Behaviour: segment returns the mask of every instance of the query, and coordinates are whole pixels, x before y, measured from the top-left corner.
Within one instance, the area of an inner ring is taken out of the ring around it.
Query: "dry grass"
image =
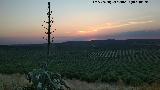
[[[68,84],[71,86],[72,90],[136,90],[136,88],[134,87],[129,86],[125,86],[123,83],[119,82],[116,84],[110,84],[98,82],[94,83],[88,83],[83,81],[75,80],[67,80]]]
[[[71,87],[71,90],[160,90],[160,84],[156,83],[155,83],[151,85],[145,85],[140,87],[136,87],[126,86],[121,80],[115,84],[110,84],[98,82],[94,83],[88,83],[83,81],[75,80],[66,80],[67,84]],[[22,90],[22,87],[30,85],[28,81],[24,78],[24,75],[16,74],[8,75],[4,75],[0,74],[0,90]]]
[[[24,87],[30,84],[28,82],[24,77],[24,75],[16,74],[8,75],[4,75],[0,74],[0,90],[22,90],[22,87]]]

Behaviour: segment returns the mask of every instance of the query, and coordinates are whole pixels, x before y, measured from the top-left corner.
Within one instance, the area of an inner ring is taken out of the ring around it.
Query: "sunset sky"
[[[160,39],[160,0],[149,0],[148,4],[145,3],[141,4],[132,4],[132,5],[128,3],[124,4],[104,4],[92,3],[93,0],[0,0],[0,44],[28,44],[45,43],[46,41],[42,39],[45,31],[42,26],[44,20],[47,20],[47,1],[51,2],[51,9],[54,13],[52,15],[55,21],[52,30],[56,29],[58,30],[54,33],[55,37],[55,42],[74,41],[84,40],[103,39],[108,39],[112,38],[119,39]]]

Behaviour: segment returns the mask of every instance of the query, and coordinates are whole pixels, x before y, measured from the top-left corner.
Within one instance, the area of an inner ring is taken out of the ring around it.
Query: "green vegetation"
[[[160,48],[158,47],[143,47],[145,46],[137,47],[129,47],[125,48],[121,47],[117,48],[91,47],[84,47],[81,45],[76,46],[64,44],[56,44],[55,47],[51,47],[51,54],[50,58],[52,61],[49,66],[49,70],[51,71],[60,73],[62,76],[70,79],[74,78],[90,82],[100,81],[105,82],[110,82],[110,83],[119,81],[120,80],[124,81],[127,84],[136,85],[140,85],[146,83],[151,83],[156,82],[160,80]],[[38,67],[40,63],[46,60],[46,46],[44,45],[31,45],[25,46],[1,46],[0,49],[0,72],[9,74],[14,73],[24,73],[24,67],[27,71],[31,71],[34,68]]]

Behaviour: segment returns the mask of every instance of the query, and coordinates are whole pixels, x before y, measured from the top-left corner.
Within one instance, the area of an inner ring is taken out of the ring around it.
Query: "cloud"
[[[148,30],[150,31],[142,30],[129,32],[125,32],[114,35],[113,37],[121,39],[125,38],[125,39],[129,38],[130,39],[160,39],[160,29],[156,30]]]
[[[106,23],[97,25],[89,26],[85,27],[83,30],[79,30],[78,33],[81,34],[95,33],[99,31],[106,30],[110,30],[118,28],[123,28],[128,26],[139,25],[144,24],[151,23],[154,21],[152,20],[131,20],[133,21],[130,20],[126,22],[116,23]]]

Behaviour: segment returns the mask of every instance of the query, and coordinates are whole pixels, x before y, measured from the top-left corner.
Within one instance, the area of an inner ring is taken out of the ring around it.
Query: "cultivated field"
[[[89,88],[90,87],[102,87],[106,88],[106,85],[113,87],[119,87],[115,83],[119,82],[123,82],[123,86],[134,86],[139,87],[145,85],[151,85],[160,81],[160,54],[159,41],[155,40],[141,41],[136,42],[131,40],[132,41],[104,41],[96,42],[98,41],[90,42],[70,42],[55,44],[51,47],[51,54],[50,59],[51,61],[49,67],[49,71],[56,72],[60,73],[63,77],[67,79],[69,83],[73,83],[72,87],[79,87],[75,85],[78,79],[83,87]],[[10,74],[19,73],[24,74],[24,70],[28,72],[35,68],[39,68],[39,63],[46,61],[46,45],[13,45],[9,46],[0,46],[0,73],[5,74]],[[88,90],[95,90],[93,89],[85,89]],[[90,84],[86,83],[90,81]],[[110,84],[102,84],[104,83],[108,83]],[[80,89],[74,89],[77,90],[82,90]],[[94,89],[97,90],[102,90],[100,89]],[[104,90],[106,89],[101,89]],[[108,89],[111,90],[113,89]],[[120,89],[123,90],[125,89]],[[145,90],[147,89],[142,89]]]

